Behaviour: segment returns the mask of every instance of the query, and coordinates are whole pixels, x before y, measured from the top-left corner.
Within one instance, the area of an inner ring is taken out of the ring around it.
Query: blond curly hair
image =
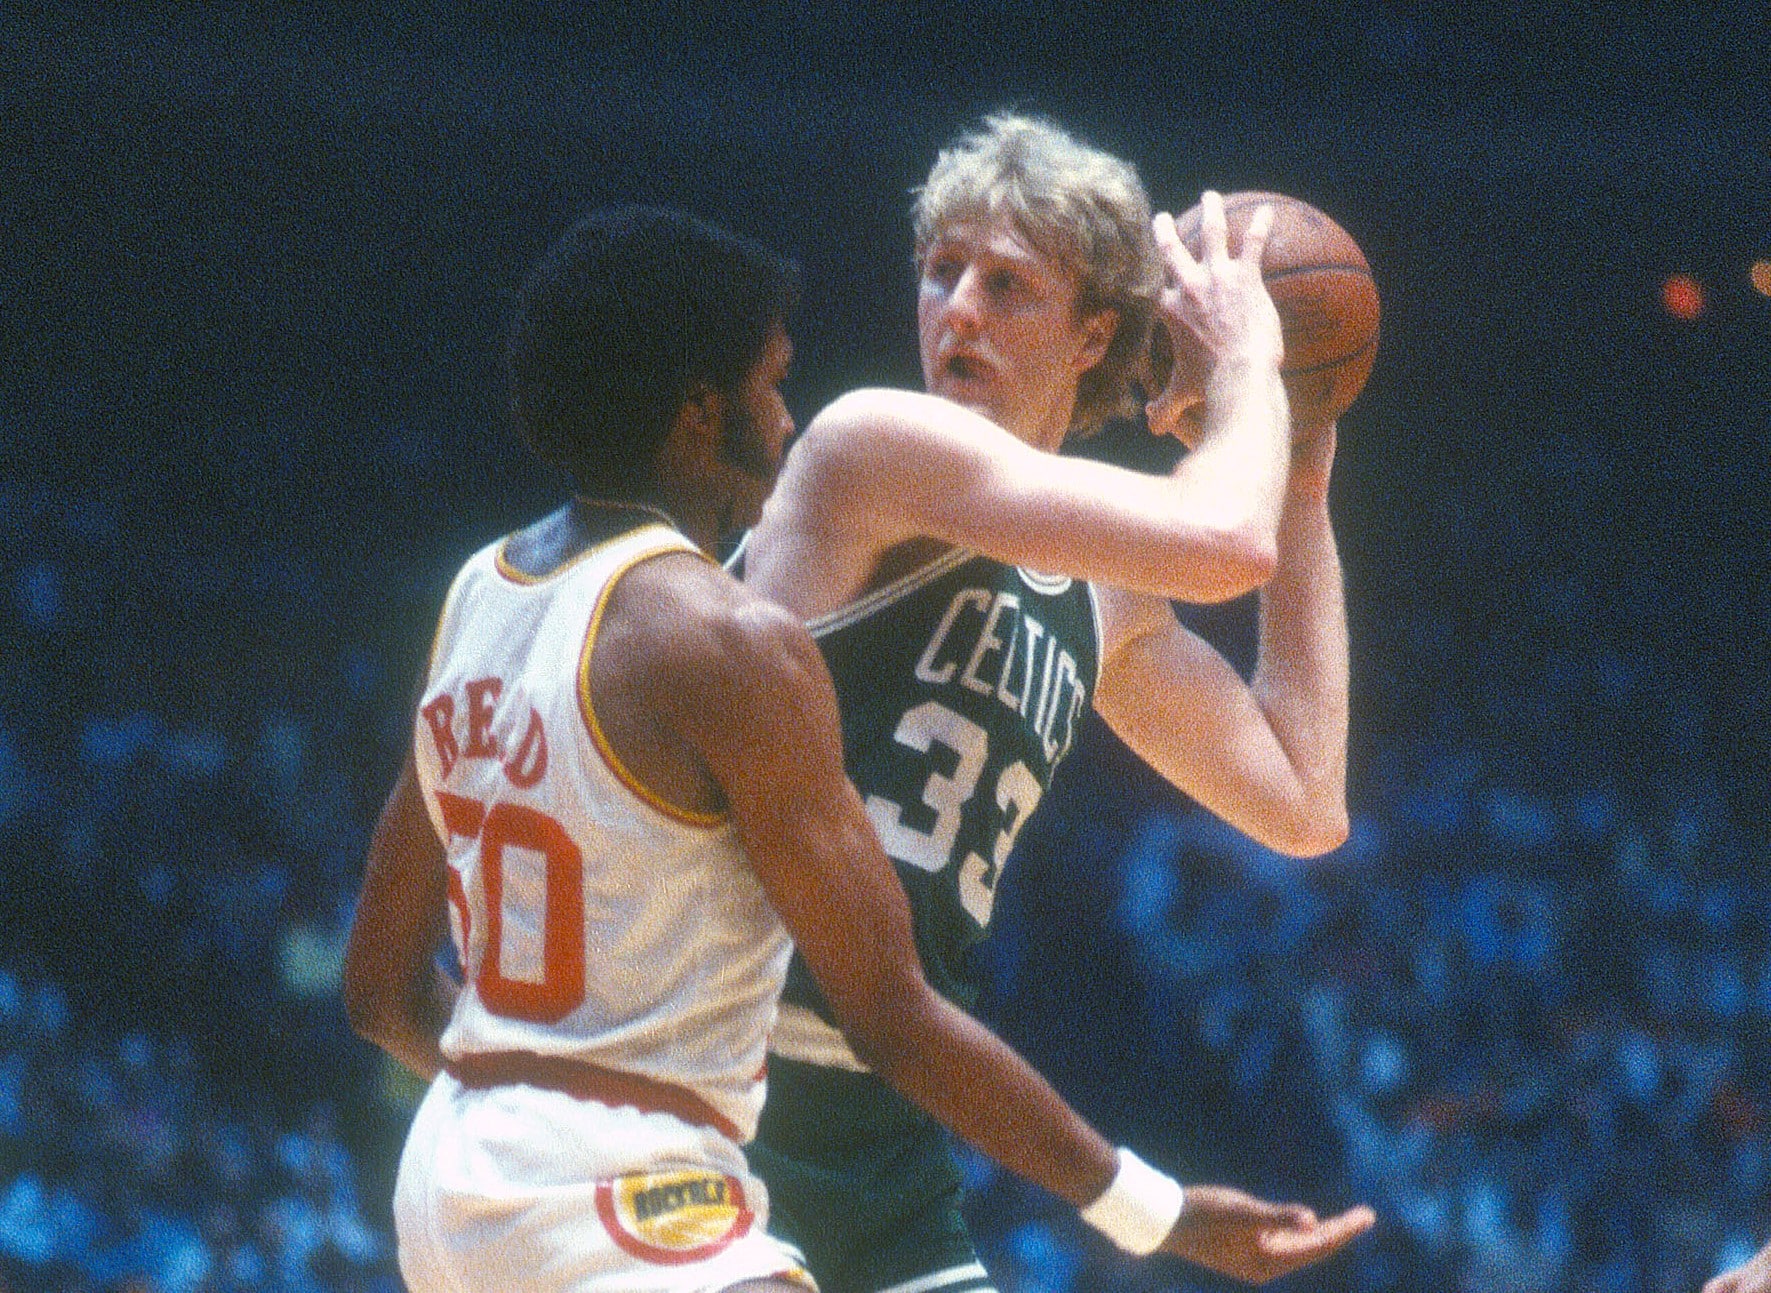
[[[1150,201],[1134,166],[1077,139],[1048,119],[1002,112],[994,114],[941,151],[925,183],[914,190],[913,219],[918,270],[941,232],[958,222],[995,218],[1005,212],[1038,252],[1066,267],[1078,279],[1078,313],[1112,309],[1118,312],[1118,327],[1103,359],[1081,377],[1070,432],[1090,435],[1114,416],[1135,414],[1139,406],[1133,384],[1145,357],[1164,271],[1152,234]]]

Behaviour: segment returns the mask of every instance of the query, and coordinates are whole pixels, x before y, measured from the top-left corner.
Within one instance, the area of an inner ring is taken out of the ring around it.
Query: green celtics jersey
[[[987,931],[999,879],[1017,834],[1049,785],[1097,684],[1100,634],[1093,594],[1085,583],[1017,569],[964,550],[951,550],[811,626],[835,681],[842,714],[846,767],[905,886],[925,973],[935,989],[969,1009],[977,994],[962,972],[965,954]],[[768,1094],[757,1138],[746,1151],[769,1189],[771,1231],[798,1245],[825,1293],[872,1293],[885,1288],[921,1287],[968,1293],[991,1287],[960,1214],[961,1178],[944,1129],[867,1070],[847,1045],[809,973],[795,955],[771,1043]]]
[[[846,767],[907,890],[925,973],[936,990],[969,1008],[977,991],[960,973],[964,954],[988,929],[998,880],[1017,835],[1069,749],[1098,677],[1099,635],[1093,592],[1081,581],[1030,572],[955,548],[810,627],[833,675],[842,715]],[[794,959],[774,1049],[790,1058],[853,1067],[827,1028],[833,1019],[803,964]],[[826,1028],[804,1017],[809,1010]]]

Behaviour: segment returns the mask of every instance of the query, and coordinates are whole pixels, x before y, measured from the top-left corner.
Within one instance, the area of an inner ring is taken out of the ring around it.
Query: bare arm
[[[1115,1177],[1117,1154],[1025,1061],[977,1022],[935,993],[922,975],[903,886],[882,851],[857,793],[842,771],[840,729],[834,689],[817,648],[798,620],[779,608],[751,600],[685,655],[671,659],[670,721],[704,760],[723,790],[753,865],[856,1050],[881,1078],[1002,1165],[1082,1208],[1098,1199]],[[1195,1188],[1162,1249],[1244,1280],[1264,1280],[1328,1257],[1373,1223],[1367,1208],[1321,1222],[1307,1208],[1267,1203],[1222,1186]]]
[[[816,416],[796,446],[751,541],[746,574],[752,584],[809,617],[841,603],[864,583],[879,555],[905,539],[927,537],[978,550],[1003,561],[1193,602],[1218,602],[1260,586],[1272,573],[1288,468],[1289,416],[1278,367],[1282,346],[1277,315],[1259,274],[1264,229],[1250,228],[1238,257],[1227,255],[1221,201],[1206,203],[1204,260],[1193,261],[1165,216],[1156,221],[1156,238],[1170,260],[1171,281],[1161,300],[1168,325],[1193,337],[1204,371],[1202,428],[1196,446],[1167,478],[1045,453],[974,412],[934,397],[881,389],[851,392]]]
[[[453,1009],[458,986],[436,966],[434,957],[446,930],[447,864],[422,800],[410,754],[385,805],[371,841],[367,868],[350,933],[344,968],[344,1000],[352,1029],[424,1078],[433,1078],[443,1063],[437,1043]]]
[[[1274,577],[1262,591],[1259,656],[1253,679],[1247,685],[1219,654],[1178,622],[1165,602],[1109,589],[1100,594],[1112,639],[1095,705],[1117,735],[1166,779],[1231,824],[1275,850],[1302,856],[1320,854],[1340,845],[1349,830],[1345,800],[1349,661],[1341,572],[1325,499],[1334,441],[1332,425],[1302,443],[1280,529],[1280,560]]]
[[[685,652],[669,664],[675,685],[658,695],[672,723],[704,761],[725,795],[753,866],[856,1049],[883,1079],[1006,1167],[1081,1207],[1104,1191],[1115,1170],[1115,1153],[1036,1072],[986,1029],[936,993],[923,978],[902,884],[882,851],[856,791],[843,773],[840,729],[833,686],[815,645],[798,620],[778,607],[745,596],[724,622],[713,622],[677,648]]]
[[[818,414],[793,452],[751,544],[758,577],[822,579],[810,572],[838,558],[862,564],[904,539],[924,536],[977,550],[1004,562],[1101,581],[1187,601],[1216,603],[1262,584],[1273,568],[1278,489],[1249,486],[1259,469],[1229,436],[1213,443],[1227,452],[1187,455],[1173,476],[1155,476],[1030,448],[984,417],[940,398],[910,392],[871,389],[848,393]],[[1274,380],[1272,418],[1283,427],[1283,393]]]
[[[1771,1245],[1767,1245],[1749,1261],[1717,1275],[1703,1285],[1702,1293],[1771,1293]]]

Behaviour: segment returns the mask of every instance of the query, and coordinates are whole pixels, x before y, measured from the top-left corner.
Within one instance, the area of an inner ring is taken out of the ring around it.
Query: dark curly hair
[[[731,393],[761,356],[772,325],[785,322],[798,299],[798,267],[759,244],[681,211],[641,205],[593,210],[572,226],[538,262],[519,291],[509,326],[507,352],[512,412],[521,438],[541,460],[569,474],[578,490],[601,498],[638,499],[654,494],[656,456],[676,413],[699,385]]]

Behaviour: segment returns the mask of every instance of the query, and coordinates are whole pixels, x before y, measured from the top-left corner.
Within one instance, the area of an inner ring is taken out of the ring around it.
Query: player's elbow
[[[1185,571],[1189,582],[1187,589],[1170,594],[1182,600],[1208,604],[1228,601],[1257,590],[1271,580],[1279,565],[1276,539],[1270,534],[1252,527],[1232,527],[1219,530],[1211,536],[1205,551],[1185,566],[1176,568]]]
[[[1246,527],[1227,538],[1223,560],[1229,580],[1238,585],[1243,593],[1255,590],[1267,584],[1277,571],[1279,559],[1276,535],[1264,528]]]
[[[906,971],[883,974],[874,981],[864,1000],[851,1000],[840,1013],[843,1031],[858,1058],[883,1080],[893,1085],[930,1041],[939,1000],[920,973]]]
[[[1300,860],[1318,858],[1333,852],[1346,842],[1350,833],[1350,819],[1343,804],[1299,814],[1266,843],[1276,851]]]

